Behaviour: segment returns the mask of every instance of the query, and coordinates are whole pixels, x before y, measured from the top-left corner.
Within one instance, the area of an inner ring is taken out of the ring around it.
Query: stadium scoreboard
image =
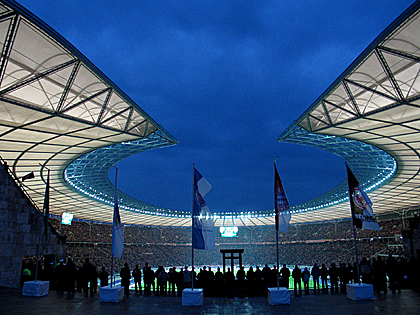
[[[61,224],[67,225],[71,225],[73,218],[73,214],[69,213],[63,212],[61,218]]]
[[[232,227],[220,227],[219,230],[222,237],[237,237],[238,229],[238,227],[234,226]]]

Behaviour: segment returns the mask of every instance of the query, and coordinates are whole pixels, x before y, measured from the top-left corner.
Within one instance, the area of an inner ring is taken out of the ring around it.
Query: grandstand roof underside
[[[50,169],[50,214],[59,215],[63,212],[72,212],[76,218],[104,222],[112,222],[114,189],[108,178],[108,172],[115,163],[131,155],[148,150],[178,144],[177,140],[151,118],[121,90],[74,47],[48,26],[14,1],[0,1],[0,42],[2,53],[0,60],[0,156],[7,161],[16,176],[21,177],[34,170],[35,178],[24,182],[23,186],[35,204],[42,209],[45,192],[47,169]],[[420,31],[419,3],[410,8],[378,37],[366,50],[305,113],[280,136],[278,140],[320,147],[348,159],[354,155],[350,163],[358,179],[369,191],[376,214],[418,206],[420,193],[419,158],[420,103],[419,99],[420,40],[416,34]],[[128,224],[175,226],[191,226],[190,212],[164,209],[139,201],[119,191],[119,203],[122,222]],[[292,207],[292,223],[300,223],[348,218],[350,209],[346,197],[346,186],[344,182],[331,191],[311,201]],[[274,223],[272,209],[250,213],[216,215],[216,226],[270,225]]]
[[[373,203],[375,213],[380,214],[417,208],[420,202],[420,39],[418,35],[420,30],[420,19],[419,2],[416,2],[374,40],[374,41],[312,105],[304,114],[284,131],[277,139],[281,142],[297,143],[321,148],[332,152],[348,160],[356,176],[364,188],[369,191],[369,196]],[[347,196],[347,201],[317,210],[313,215],[319,218],[348,218],[350,209]],[[345,182],[340,190],[334,190],[312,201],[313,204],[320,204],[339,199],[343,200],[347,194]],[[308,213],[301,212],[300,223]]]

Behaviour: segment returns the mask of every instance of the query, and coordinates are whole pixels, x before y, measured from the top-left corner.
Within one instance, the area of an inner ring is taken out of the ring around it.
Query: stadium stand
[[[355,253],[353,237],[353,231],[350,220],[300,225],[290,225],[288,234],[282,234],[280,238],[280,262],[290,265],[311,265],[315,262],[321,263],[344,262],[355,262]],[[128,262],[130,266],[141,265],[148,261],[151,266],[182,266],[191,264],[191,230],[187,228],[180,228],[133,226],[124,226],[125,247],[122,259],[113,259],[117,270],[121,268],[124,262]],[[222,264],[222,258],[219,250],[225,248],[244,248],[244,265],[251,266],[268,264],[273,265],[276,261],[275,232],[273,226],[262,226],[260,227],[241,227],[237,237],[231,238],[216,237],[216,251],[196,251],[195,258],[195,265],[211,265],[216,266]],[[67,253],[77,264],[81,264],[85,258],[90,258],[95,265],[110,268],[111,259],[112,225],[108,224],[91,223],[74,221],[70,226],[60,224],[59,220],[53,218],[51,222],[55,229],[67,237]],[[381,231],[361,230],[357,232],[357,243],[359,256],[371,258],[379,255],[386,256],[390,254],[401,256],[403,252],[401,233],[404,224],[401,218],[380,222]]]

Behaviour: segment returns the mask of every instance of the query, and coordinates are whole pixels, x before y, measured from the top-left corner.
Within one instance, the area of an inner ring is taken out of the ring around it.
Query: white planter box
[[[23,286],[22,293],[25,296],[33,296],[37,297],[44,296],[48,295],[49,291],[49,281],[42,281],[36,280],[38,281],[26,281]]]
[[[203,305],[203,289],[199,288],[197,289],[184,289],[182,295],[182,305],[187,306],[199,306]]]
[[[100,287],[100,302],[109,302],[118,303],[118,302],[123,300],[124,296],[124,287],[120,286],[116,286],[110,287],[111,286]]]
[[[290,291],[285,287],[282,287],[278,288],[268,288],[268,303],[271,305],[279,305],[290,304]]]
[[[360,284],[348,284],[346,285],[347,293],[347,298],[354,300],[374,300],[374,296],[373,285],[367,284],[362,284],[364,283]]]

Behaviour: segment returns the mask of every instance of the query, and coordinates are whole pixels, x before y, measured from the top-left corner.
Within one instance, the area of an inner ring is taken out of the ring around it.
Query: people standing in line
[[[136,295],[139,291],[140,296],[142,293],[142,273],[138,265],[137,264],[134,270],[133,268],[132,274],[133,280],[134,278],[135,293]]]
[[[279,272],[277,266],[278,265],[273,265],[273,267],[270,272],[269,288],[270,287],[277,287],[277,280],[279,277]]]
[[[144,290],[144,295],[146,296],[150,296],[151,294],[151,285],[150,272],[150,268],[148,263],[146,262],[144,267],[143,268],[143,279],[145,287]]]
[[[328,274],[330,278],[331,288],[331,294],[338,294],[339,292],[338,285],[339,271],[335,263],[332,263],[328,271]]]
[[[378,256],[376,261],[376,265],[374,267],[376,283],[377,292],[380,293],[382,290],[386,295],[387,291],[387,286],[386,271],[386,267],[385,263],[382,259],[381,256]]]
[[[155,296],[156,294],[156,289],[155,272],[151,269],[153,268],[149,268],[148,272],[149,276],[149,278],[151,289],[151,293],[152,291]]]
[[[349,273],[348,268],[347,268],[345,263],[340,263],[340,270],[339,274],[340,284],[340,292],[346,294],[347,292],[347,285],[349,281]]]
[[[223,293],[224,287],[224,275],[221,271],[220,267],[218,267],[216,272],[214,276],[215,286],[215,295],[218,296],[224,296],[224,291]]]
[[[57,289],[58,293],[63,294],[65,289],[66,275],[66,267],[65,263],[63,259],[61,259],[58,263],[55,269],[55,276]]]
[[[302,276],[302,272],[298,265],[295,265],[295,267],[292,272],[292,276],[294,280],[294,292],[295,296],[300,296],[301,296],[302,292],[301,281]],[[299,288],[299,294],[297,295],[297,288]]]
[[[394,294],[396,290],[400,290],[400,286],[398,274],[398,263],[396,259],[391,255],[393,254],[389,254],[389,255],[386,262],[386,271],[388,276],[389,282],[389,288]]]
[[[255,273],[252,266],[250,266],[248,272],[247,270],[246,276],[248,284],[248,294],[251,296],[255,296],[256,292],[256,282]]]
[[[262,270],[261,273],[263,279],[264,289],[264,296],[267,291],[268,286],[269,288],[269,284],[271,272],[270,266],[269,268],[268,264],[265,264],[265,265]]]
[[[161,270],[158,275],[158,280],[160,284],[160,296],[167,296],[167,283],[169,278],[168,274],[164,268],[162,266]]]
[[[105,266],[102,266],[101,270],[98,276],[100,281],[100,287],[108,286],[108,281],[109,275],[107,271],[105,270]]]
[[[209,265],[207,274],[208,290],[208,294],[209,296],[213,296],[214,294],[214,284],[215,276]]]
[[[77,271],[76,272],[76,290],[79,294],[80,293],[84,292],[85,285],[84,284],[85,279],[84,278],[83,265],[80,265],[76,267]]]
[[[323,263],[322,263],[320,271],[321,282],[322,286],[322,291],[324,294],[328,293],[328,270],[325,264]]]
[[[124,263],[124,267],[122,268],[120,272],[121,282],[121,286],[125,287],[124,288],[124,294],[128,299],[129,295],[129,287],[131,278],[131,274],[128,263]]]
[[[192,282],[192,275],[190,271],[188,270],[188,266],[185,266],[183,273],[183,276],[184,288],[191,288]]]
[[[266,293],[265,292],[263,288],[263,284],[262,271],[259,267],[260,266],[256,266],[255,274],[256,286],[257,294],[258,296],[262,296]]]
[[[170,296],[175,296],[176,288],[176,280],[177,276],[176,267],[173,267],[169,269],[168,276],[168,281],[169,285],[168,290]]]
[[[309,285],[310,273],[307,267],[305,267],[302,273],[302,279],[304,286],[305,295],[308,295],[309,293]]]
[[[238,294],[240,297],[244,297],[245,291],[244,285],[245,281],[245,271],[243,266],[240,266],[239,270],[238,270],[236,275],[237,283],[237,288]]]
[[[369,261],[368,261],[366,257],[363,257],[359,264],[360,268],[361,278],[363,283],[367,284],[371,284],[371,280],[372,276],[371,271],[371,265]]]
[[[69,258],[66,267],[66,276],[65,274],[66,280],[66,288],[68,295],[74,295],[76,291],[75,285],[76,283],[76,277],[77,271],[76,266],[72,260],[72,259]]]
[[[318,267],[317,263],[314,263],[314,266],[312,267],[311,274],[313,278],[314,290],[314,294],[320,293],[320,286],[319,282],[320,272],[319,265]]]
[[[178,297],[182,297],[182,292],[184,289],[184,281],[183,270],[181,267],[179,273],[178,271],[176,277],[177,295]]]
[[[89,292],[91,297],[93,296],[94,292],[94,286],[93,284],[94,278],[96,282],[96,275],[95,266],[91,263],[90,262],[88,258],[86,258],[82,270],[82,275],[84,288],[83,289],[85,296],[88,296],[88,292]]]
[[[163,266],[159,266],[155,273],[154,272],[154,276],[156,280],[156,291],[153,292],[157,295],[160,295],[161,289],[161,285],[162,285],[161,281],[159,277],[159,275],[163,268]]]
[[[234,295],[234,291],[233,293],[234,287],[234,283],[235,277],[233,273],[230,268],[229,266],[225,274],[224,275],[226,286],[227,293],[227,297],[232,298]]]
[[[289,289],[289,284],[290,272],[289,268],[287,268],[286,264],[283,264],[283,266],[280,270],[280,272],[282,279],[282,286],[287,287],[285,288]]]

